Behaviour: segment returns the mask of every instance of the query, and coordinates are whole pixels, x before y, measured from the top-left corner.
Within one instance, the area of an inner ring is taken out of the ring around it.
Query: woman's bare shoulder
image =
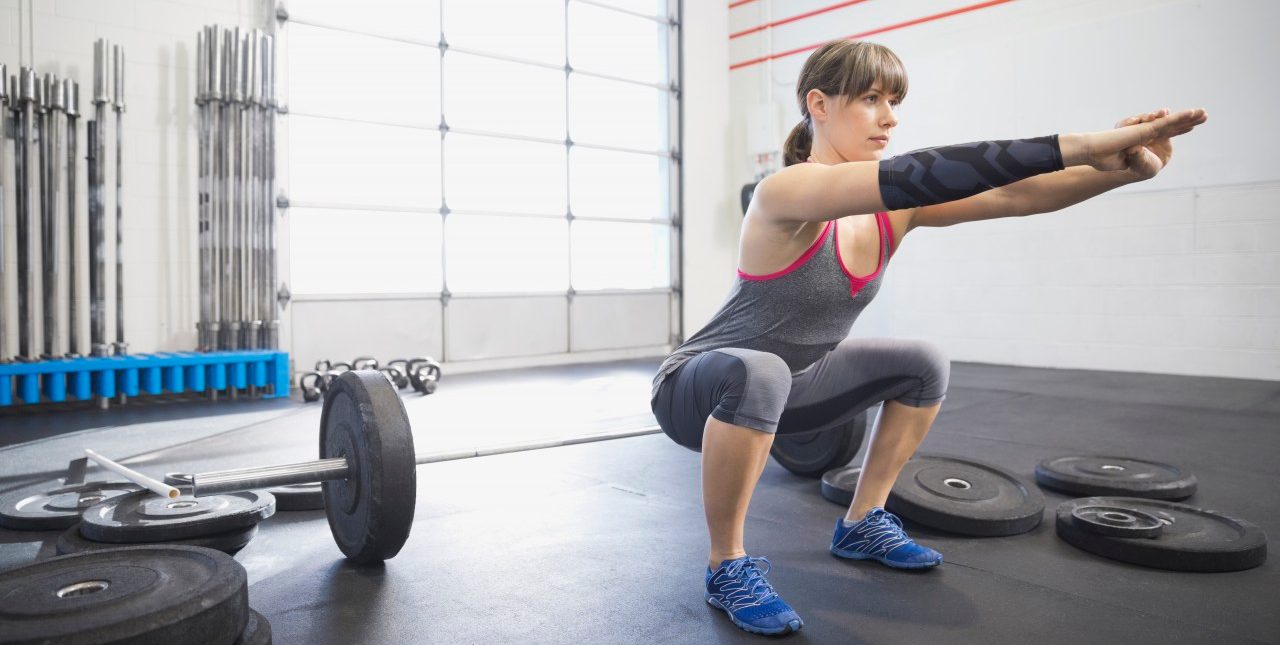
[[[786,268],[797,256],[814,243],[828,222],[807,222],[787,221],[752,215],[749,211],[743,222],[739,251],[738,268],[749,275],[766,275]]]

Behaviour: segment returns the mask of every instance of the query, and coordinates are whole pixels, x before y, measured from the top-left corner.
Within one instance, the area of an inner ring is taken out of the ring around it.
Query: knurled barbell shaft
[[[293,484],[313,483],[347,477],[348,464],[345,458],[332,458],[300,463],[227,470],[192,475],[192,495],[197,497],[232,492],[275,487]],[[485,448],[417,455],[414,461],[417,465],[570,445],[652,434],[662,431],[659,426],[648,426],[637,429],[607,432],[569,438],[524,442]]]

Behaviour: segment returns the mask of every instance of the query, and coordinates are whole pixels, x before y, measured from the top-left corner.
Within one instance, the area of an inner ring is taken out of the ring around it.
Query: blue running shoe
[[[724,561],[713,573],[709,566],[706,573],[706,602],[725,611],[734,624],[744,630],[758,634],[777,635],[799,630],[803,623],[798,615],[773,589],[765,577],[771,566],[766,558],[745,557]],[[759,567],[759,563],[766,565],[762,571]]]
[[[901,519],[879,507],[873,507],[861,521],[852,524],[846,523],[843,517],[836,520],[835,531],[830,549],[831,553],[839,557],[859,560],[873,559],[893,568],[918,569],[930,568],[942,564],[943,556],[935,550],[918,545],[903,532]]]

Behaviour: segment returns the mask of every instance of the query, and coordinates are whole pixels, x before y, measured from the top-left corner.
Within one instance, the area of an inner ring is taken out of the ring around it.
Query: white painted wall
[[[893,49],[906,65],[911,86],[889,154],[951,143],[1109,129],[1121,118],[1153,109],[1205,107],[1211,121],[1176,141],[1171,165],[1157,177],[1050,214],[914,230],[896,256],[878,296],[855,326],[853,335],[927,338],[940,344],[956,361],[1280,380],[1280,166],[1274,163],[1280,130],[1270,116],[1280,111],[1280,90],[1271,82],[1280,51],[1273,29],[1280,23],[1280,5],[1264,0],[1227,0],[1211,3],[1180,0],[1020,0],[867,37]],[[774,103],[781,115],[776,131],[777,148],[800,117],[794,86],[808,51],[729,72],[729,93],[716,91],[720,84],[690,87],[686,114],[707,114],[703,124],[687,123],[688,185],[697,189],[686,198],[686,268],[703,288],[690,292],[686,334],[703,325],[722,297],[733,273],[740,216],[735,193],[756,174],[746,145],[752,113]],[[977,4],[974,0],[885,1],[871,0],[730,40],[730,65]],[[832,0],[758,0],[727,10],[730,34],[833,5]],[[699,32],[687,63],[721,53],[718,28]],[[686,13],[722,11],[717,8],[688,3]],[[729,110],[722,126],[710,115]]]
[[[742,127],[733,121],[742,113],[730,91],[728,28],[729,11],[726,2],[685,0],[683,4],[685,35],[683,69],[684,186],[683,209],[684,338],[688,337],[707,322],[722,302],[734,279],[741,219],[737,190],[743,181],[732,160],[742,157]]]
[[[257,0],[0,0],[0,59],[14,76],[19,66],[32,66],[40,74],[51,73],[80,82],[79,170],[80,245],[87,245],[84,123],[93,116],[93,42],[102,37],[124,48],[126,73],[123,166],[125,327],[131,353],[195,348],[198,311],[198,250],[196,236],[197,148],[194,59],[196,33],[205,25],[269,28],[268,2]],[[108,115],[107,236],[109,242],[107,340],[115,339],[114,254],[115,222],[114,115]],[[17,351],[16,272],[12,189],[6,196],[7,244],[5,278],[10,280],[10,356]],[[87,267],[79,271],[80,289],[87,310]],[[88,331],[87,312],[80,331],[87,347]]]
[[[878,296],[855,327],[854,335],[930,338],[960,361],[1271,379],[1280,378],[1280,169],[1272,162],[1280,131],[1267,117],[1280,107],[1280,90],[1266,83],[1280,47],[1268,30],[1280,21],[1280,6],[1263,0],[1020,1],[872,36],[902,56],[912,79],[911,93],[890,153],[956,142],[1108,128],[1122,116],[1159,107],[1206,106],[1212,121],[1177,143],[1172,166],[1152,181],[1123,188],[1058,213],[916,231],[907,239]],[[125,46],[129,68],[125,198],[129,340],[136,352],[194,347],[196,309],[194,35],[203,24],[267,26],[266,4],[251,0],[0,0],[0,61],[91,82],[92,41],[103,36]],[[684,2],[685,336],[702,326],[719,305],[732,282],[741,220],[736,191],[756,173],[747,148],[749,114],[763,104],[776,104],[778,146],[798,117],[793,85],[805,53],[729,72],[729,64],[971,4],[957,1],[866,2],[730,41],[729,33],[833,4],[829,1],[758,0],[730,10],[725,2]]]

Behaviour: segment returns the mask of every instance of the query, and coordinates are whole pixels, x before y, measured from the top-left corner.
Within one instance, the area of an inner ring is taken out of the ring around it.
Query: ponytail
[[[811,122],[807,116],[793,128],[784,145],[784,167],[806,162],[811,153],[813,139],[810,127]]]

